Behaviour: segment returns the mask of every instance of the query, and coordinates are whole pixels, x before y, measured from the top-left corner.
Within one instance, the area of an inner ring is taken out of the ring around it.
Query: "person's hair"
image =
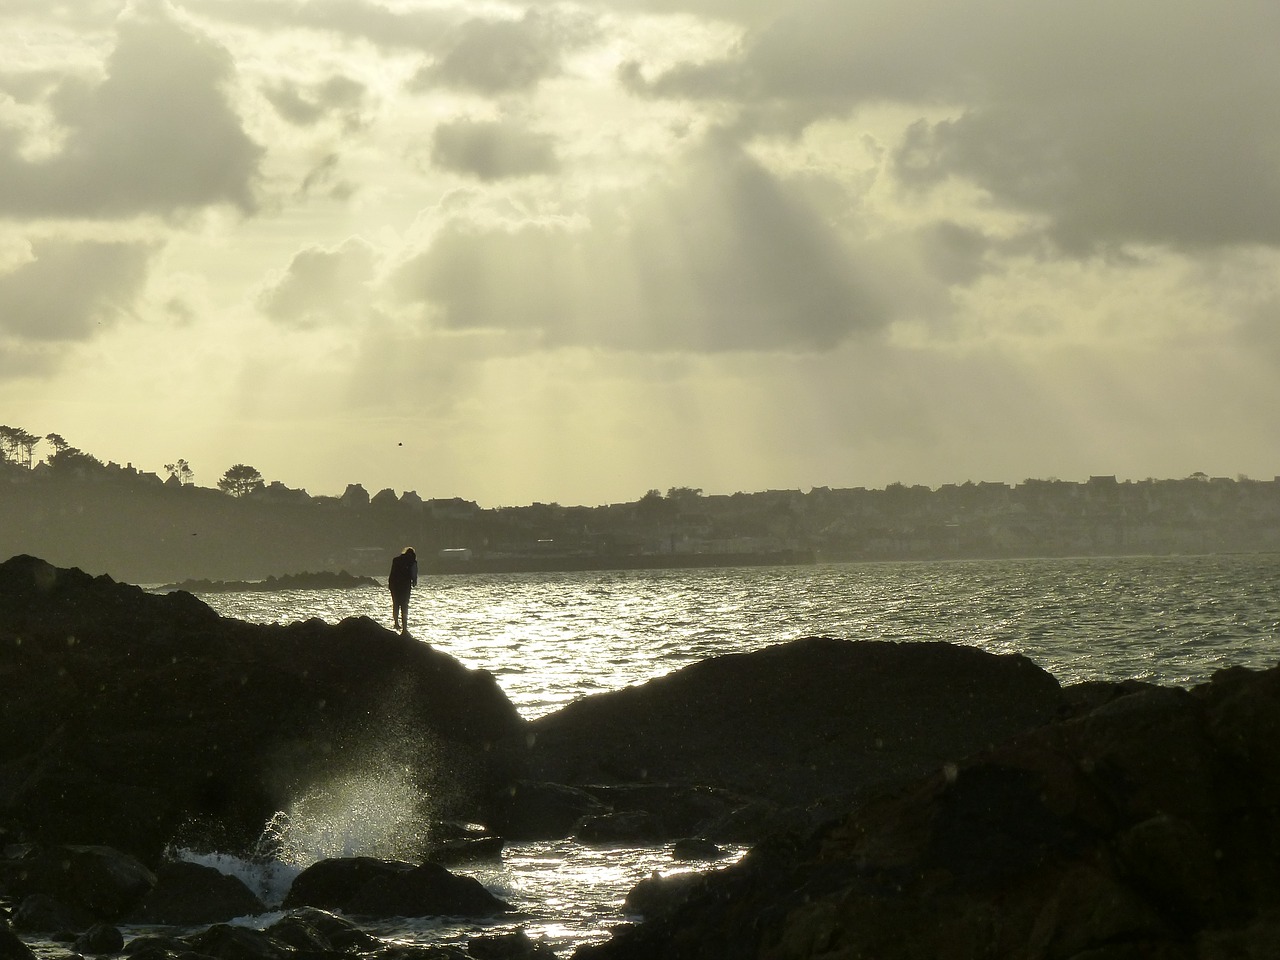
[[[413,557],[416,556],[415,549],[411,547],[407,547],[401,552],[405,555]]]

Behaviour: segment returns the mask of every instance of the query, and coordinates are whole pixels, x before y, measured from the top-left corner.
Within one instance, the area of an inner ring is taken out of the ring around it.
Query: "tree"
[[[169,474],[171,478],[176,479],[181,485],[188,485],[194,482],[194,472],[185,459],[178,459],[175,463],[165,464],[164,468]]]
[[[34,456],[34,449],[41,439],[38,435],[31,433],[23,428],[0,425],[0,451],[5,459],[9,459],[24,465],[29,469],[33,466]]]
[[[236,497],[243,497],[262,489],[265,485],[262,474],[254,467],[244,464],[235,464],[227,470],[217,484],[218,488],[224,492]]]
[[[60,435],[56,433],[50,433],[46,435],[45,439],[53,448],[53,453],[51,457],[69,449],[71,449],[71,445]]]

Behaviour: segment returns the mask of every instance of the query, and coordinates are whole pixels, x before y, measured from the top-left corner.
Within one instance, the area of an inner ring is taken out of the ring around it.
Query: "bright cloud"
[[[505,503],[619,499],[671,485],[723,490],[1059,476],[1277,473],[1271,412],[1280,400],[1280,61],[1272,54],[1280,29],[1272,3],[1070,3],[802,0],[137,0],[54,4],[18,1],[0,7],[0,398],[5,421],[62,433],[97,454],[155,467],[180,455],[214,473],[237,461],[321,493],[355,482]]]

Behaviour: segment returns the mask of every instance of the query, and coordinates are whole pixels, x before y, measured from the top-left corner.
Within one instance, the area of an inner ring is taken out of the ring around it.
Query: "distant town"
[[[1077,480],[1029,479],[1016,484],[967,481],[934,488],[893,484],[881,489],[824,487],[723,495],[686,487],[647,491],[634,501],[590,507],[547,503],[487,509],[461,498],[433,499],[387,489],[371,493],[354,483],[340,496],[317,496],[264,479],[254,468],[238,463],[213,487],[198,486],[183,460],[166,466],[166,476],[100,460],[64,444],[39,461],[0,428],[0,558],[26,553],[130,582],[152,584],[192,578],[257,579],[300,572],[341,571],[384,578],[391,554],[413,544],[427,573],[456,574],[526,570],[563,570],[926,559],[1280,552],[1280,479],[1223,478],[1197,473],[1182,479],[1119,480],[1111,475]]]

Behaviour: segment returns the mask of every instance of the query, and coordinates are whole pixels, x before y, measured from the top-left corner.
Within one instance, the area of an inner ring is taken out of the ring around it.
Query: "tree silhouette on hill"
[[[263,489],[265,484],[262,474],[254,467],[244,464],[235,464],[227,470],[217,484],[218,488],[224,492],[236,497],[243,497]]]

